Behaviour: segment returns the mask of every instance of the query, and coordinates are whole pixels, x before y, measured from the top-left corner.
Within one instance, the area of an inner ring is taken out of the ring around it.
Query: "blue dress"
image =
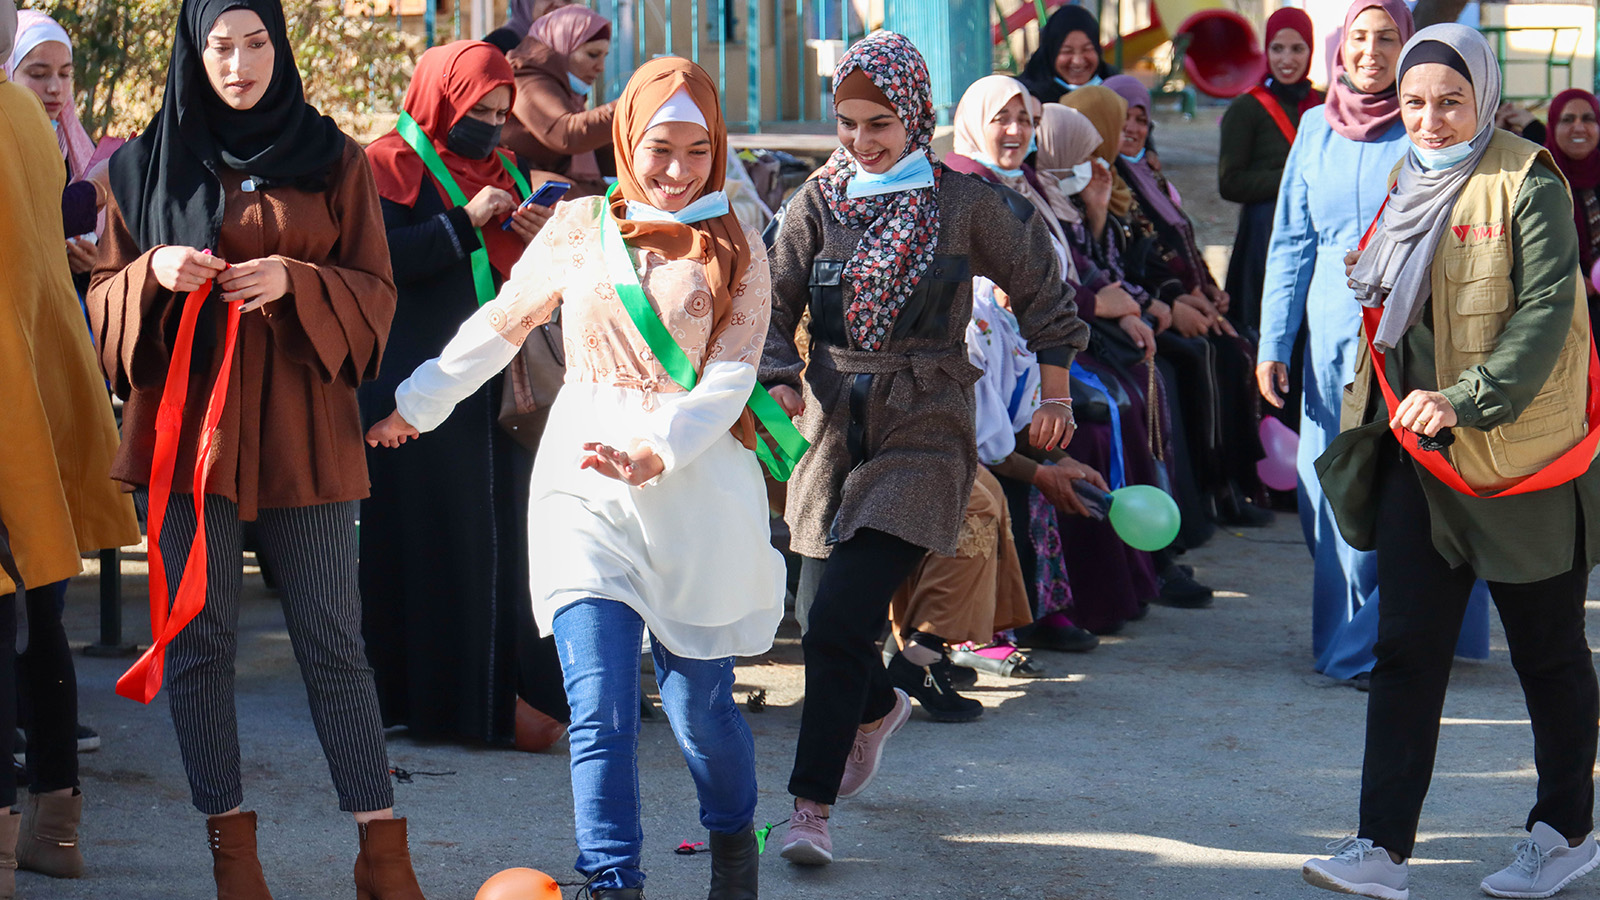
[[[1343,256],[1355,248],[1383,202],[1388,175],[1409,144],[1400,121],[1370,143],[1352,140],[1333,131],[1318,107],[1304,114],[1284,171],[1276,206],[1266,269],[1258,360],[1288,363],[1302,322],[1308,329],[1304,363],[1304,388],[1297,467],[1299,475],[1299,512],[1306,542],[1314,558],[1313,603],[1313,648],[1317,671],[1341,680],[1372,669],[1377,628],[1377,568],[1375,552],[1356,551],[1343,540],[1315,473],[1314,462],[1338,433],[1343,389],[1353,378],[1359,328],[1359,307],[1346,283]],[[1475,587],[1457,648],[1458,655],[1479,659],[1488,657],[1488,592],[1482,581]]]

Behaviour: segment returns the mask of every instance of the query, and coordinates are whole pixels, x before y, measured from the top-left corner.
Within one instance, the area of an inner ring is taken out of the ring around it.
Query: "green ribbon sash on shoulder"
[[[649,347],[670,377],[686,391],[692,390],[698,379],[692,364],[645,296],[636,270],[616,222],[609,212],[610,201],[618,188],[614,184],[606,195],[606,208],[602,210],[602,249],[617,295]],[[810,446],[781,407],[758,382],[752,390],[747,405],[771,439],[770,443],[758,435],[754,451],[767,471],[776,480],[786,483],[800,459]]]

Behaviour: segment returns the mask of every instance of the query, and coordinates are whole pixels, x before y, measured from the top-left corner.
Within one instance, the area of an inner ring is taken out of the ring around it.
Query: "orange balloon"
[[[562,894],[557,882],[545,873],[527,868],[511,868],[497,873],[485,881],[475,896],[475,900],[561,900]]]

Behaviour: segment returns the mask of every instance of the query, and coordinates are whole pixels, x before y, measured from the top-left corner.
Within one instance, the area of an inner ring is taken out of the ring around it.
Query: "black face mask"
[[[460,157],[471,159],[488,159],[499,144],[503,126],[493,125],[471,116],[463,116],[450,130],[446,137],[446,148]]]

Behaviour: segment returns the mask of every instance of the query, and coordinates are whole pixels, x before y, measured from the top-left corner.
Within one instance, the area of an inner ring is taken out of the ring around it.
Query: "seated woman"
[[[1084,86],[1101,84],[1103,80],[1116,74],[1117,70],[1104,61],[1101,50],[1101,30],[1098,20],[1084,7],[1072,3],[1059,7],[1047,20],[1042,33],[1039,46],[1029,59],[1020,78],[1030,93],[1043,103],[1055,102]]]
[[[1178,370],[1177,391],[1197,487],[1223,524],[1239,526],[1262,526],[1272,521],[1272,514],[1250,502],[1261,490],[1254,464],[1262,457],[1252,347],[1240,338],[1225,315],[1231,298],[1216,283],[1196,243],[1194,228],[1165,178],[1146,158],[1145,145],[1151,131],[1149,90],[1131,76],[1115,76],[1104,85],[1127,101],[1128,111],[1121,134],[1117,169],[1134,196],[1128,218],[1136,244],[1144,244],[1143,265],[1130,275],[1148,291],[1173,306],[1173,326],[1157,338],[1164,362]]]
[[[966,93],[957,107],[955,151],[946,157],[946,165],[1015,191],[1028,203],[1023,209],[1044,219],[1050,226],[1054,247],[1071,279],[1077,281],[1077,302],[1091,323],[1115,329],[1120,346],[1133,349],[1132,363],[1144,367],[1155,347],[1154,332],[1142,321],[1138,303],[1107,276],[1074,251],[1061,218],[1047,198],[1045,183],[1024,159],[1036,133],[1028,104],[1035,103],[1017,80],[1003,76],[981,78]],[[1076,586],[1077,623],[1096,633],[1112,633],[1124,622],[1139,617],[1142,604],[1156,597],[1160,589],[1150,555],[1127,548],[1104,522],[1062,522],[1062,532],[1088,529],[1104,540],[1065,540],[1067,572],[1083,574]],[[1104,397],[1104,418],[1096,421],[1085,415],[1086,437],[1078,438],[1072,449],[1085,463],[1105,471],[1120,467],[1129,441],[1117,446],[1118,429],[1112,429],[1109,417],[1115,413],[1128,432],[1143,431],[1146,411],[1139,384],[1127,379],[1138,403],[1121,386],[1125,380],[1104,360],[1095,360],[1092,348],[1078,359],[1079,367],[1098,373],[1118,385],[1121,402]],[[1154,465],[1146,454],[1139,474],[1154,482]],[[1210,592],[1202,590],[1192,603],[1209,602]],[[1110,351],[1109,339],[1102,333],[1101,347]],[[1030,640],[1041,635],[1024,633]]]
[[[602,174],[616,171],[611,150],[611,133],[616,101],[589,110],[589,96],[593,84],[602,72],[611,43],[611,27],[608,19],[582,6],[565,6],[535,21],[526,38],[507,56],[515,71],[516,87],[512,116],[506,121],[501,144],[530,163],[534,168],[554,172],[574,184],[568,198],[601,195],[607,187]]]
[[[989,646],[952,652],[953,662],[1003,675],[1035,676],[1041,668],[1008,648],[1018,645],[1039,650],[1082,652],[1095,648],[1100,639],[1074,623],[1076,611],[1064,557],[1057,512],[1083,518],[1088,512],[1072,488],[1075,481],[1086,480],[1103,491],[1107,486],[1099,473],[1059,450],[1040,451],[1030,445],[1027,432],[1033,414],[1042,403],[1038,357],[1028,349],[1010,306],[1010,297],[986,279],[974,280],[974,313],[966,334],[969,360],[984,373],[974,387],[979,458],[998,484],[1006,502],[1025,593],[1034,622],[1015,629],[1013,635],[998,634]]]
[[[892,633],[900,649],[887,663],[891,682],[915,699],[935,722],[967,722],[981,717],[984,708],[979,701],[960,696],[956,689],[975,681],[970,650],[958,670],[950,658],[952,648],[961,645],[991,645],[995,635],[1033,621],[1005,496],[994,476],[980,465],[965,511],[957,546],[952,554],[927,553],[892,597],[889,615]],[[1043,673],[1011,646],[994,662],[1008,665],[988,666],[989,657],[982,657],[985,669],[997,674],[1030,677]]]
[[[364,631],[385,726],[405,725],[416,737],[456,739],[542,750],[561,736],[568,714],[555,648],[534,626],[528,589],[527,489],[534,459],[497,422],[504,380],[497,379],[466,400],[432,438],[393,452],[370,449],[366,453],[373,494],[362,505],[360,572]],[[498,50],[484,42],[458,41],[430,49],[420,57],[403,105],[418,130],[385,134],[367,149],[381,203],[399,299],[379,375],[359,390],[366,423],[388,414],[395,389],[411,370],[439,353],[462,322],[488,300],[550,214],[549,207],[518,207],[525,175],[511,173],[493,132],[508,117],[513,91],[511,66]],[[425,165],[422,153],[435,154],[465,202],[459,206]],[[487,262],[490,276],[477,283],[475,258]]]

